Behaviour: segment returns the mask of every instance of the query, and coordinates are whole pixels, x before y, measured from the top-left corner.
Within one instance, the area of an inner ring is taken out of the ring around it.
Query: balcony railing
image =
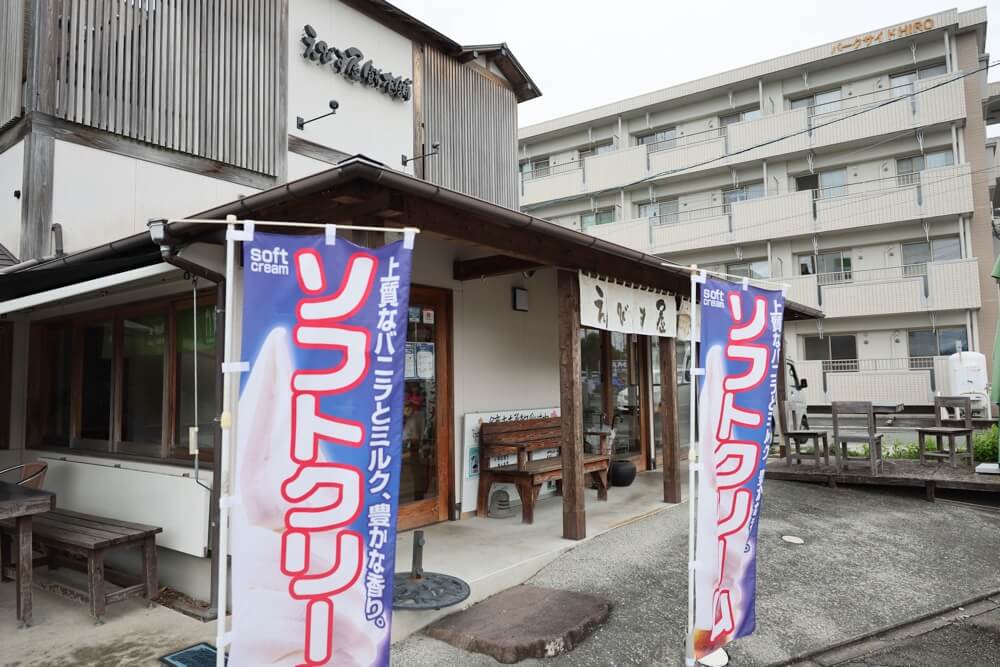
[[[647,148],[647,153],[653,153],[693,145],[720,138],[725,136],[726,132],[726,127],[718,127],[697,132],[680,135],[673,138],[644,144]]]
[[[934,356],[920,356],[918,357],[896,358],[852,359],[822,360],[822,368],[823,372],[849,372],[872,371],[917,370],[934,370]]]
[[[553,175],[581,169],[583,168],[582,160],[535,168],[534,170],[528,170],[522,171],[522,176],[523,180],[528,181]]]

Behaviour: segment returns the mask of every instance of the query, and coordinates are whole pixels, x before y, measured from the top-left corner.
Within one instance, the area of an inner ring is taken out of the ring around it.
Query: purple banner
[[[412,252],[402,241],[371,250],[340,239],[328,246],[324,237],[257,233],[243,247],[242,358],[250,362],[250,371],[242,376],[237,428],[235,486],[237,492],[232,515],[233,604],[231,665],[388,665],[403,411],[405,339]]]
[[[698,476],[696,541],[694,651],[696,659],[716,650],[732,640],[752,633],[755,628],[756,542],[766,459],[773,436],[772,421],[776,406],[784,300],[781,292],[769,291],[710,278],[700,285],[699,321],[701,333],[699,365],[703,370],[698,401],[698,457],[702,466]]]

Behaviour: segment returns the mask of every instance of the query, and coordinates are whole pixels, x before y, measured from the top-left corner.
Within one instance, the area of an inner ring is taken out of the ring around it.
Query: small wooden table
[[[16,582],[16,615],[22,627],[30,625],[32,618],[32,516],[54,510],[56,503],[56,495],[47,491],[32,489],[5,482],[0,482],[0,520],[13,519],[15,523],[15,547],[17,555]],[[0,561],[0,573],[4,564]]]

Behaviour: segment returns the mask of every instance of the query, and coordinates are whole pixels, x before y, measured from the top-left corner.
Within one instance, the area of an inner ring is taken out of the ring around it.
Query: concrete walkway
[[[782,662],[961,602],[1000,587],[999,513],[951,504],[932,504],[917,498],[869,490],[836,489],[785,482],[767,482],[759,542],[758,633],[730,644],[731,665],[762,665]],[[608,532],[557,558],[528,583],[590,593],[611,599],[614,604],[609,622],[569,654],[545,661],[544,665],[681,665],[686,615],[687,512],[668,510]],[[401,666],[497,664],[490,658],[463,652],[421,634],[394,645],[392,664]],[[787,533],[805,539],[803,546],[788,545],[779,538]]]

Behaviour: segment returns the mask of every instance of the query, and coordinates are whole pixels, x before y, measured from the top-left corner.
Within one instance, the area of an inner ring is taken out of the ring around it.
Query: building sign
[[[333,71],[352,83],[357,83],[380,91],[393,99],[408,101],[412,94],[412,81],[377,68],[371,59],[366,60],[361,50],[355,47],[349,47],[342,50],[328,45],[325,41],[318,39],[316,30],[311,25],[305,25],[301,42],[304,46],[303,57],[321,66],[329,66]]]
[[[324,237],[256,233],[244,246],[243,354],[252,365],[241,386],[237,431],[236,499],[233,510],[233,617],[230,665],[388,665],[403,420],[404,364],[412,245],[406,240],[370,250],[341,239],[328,246]]]
[[[694,620],[692,644],[696,660],[735,639],[755,632],[756,544],[766,460],[773,435],[771,424],[776,405],[784,304],[783,293],[738,285],[709,277],[700,287],[699,321],[702,343],[699,347],[699,363],[703,378],[698,399],[699,438],[698,455],[701,465],[697,485],[694,579]]]
[[[932,30],[935,26],[934,20],[930,17],[855,37],[854,39],[836,43],[832,48],[832,55],[852,51],[871,46],[875,44],[892,41],[901,38]]]
[[[628,285],[623,285],[579,273],[581,326],[617,332],[652,336],[675,337],[677,329],[677,318],[676,299],[674,295]]]

